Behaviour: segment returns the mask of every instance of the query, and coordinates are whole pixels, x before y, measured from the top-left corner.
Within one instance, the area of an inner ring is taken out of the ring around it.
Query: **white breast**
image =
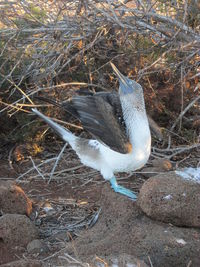
[[[132,152],[128,154],[123,154],[116,152],[112,150],[107,147],[103,146],[100,147],[101,154],[103,158],[107,163],[113,170],[115,172],[124,172],[133,171],[142,167],[147,161],[150,155],[151,145],[151,137],[148,122],[145,118],[137,117],[138,119],[133,121],[131,125],[130,132],[130,141],[132,145]]]

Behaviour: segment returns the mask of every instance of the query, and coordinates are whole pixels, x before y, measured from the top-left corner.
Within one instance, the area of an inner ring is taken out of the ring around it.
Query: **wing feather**
[[[99,92],[95,94],[88,93],[87,96],[77,96],[66,102],[58,103],[51,99],[44,97],[36,97],[41,100],[52,104],[60,107],[64,109],[72,115],[77,118],[82,122],[84,128],[94,135],[98,139],[113,149],[119,152],[124,153],[128,153],[125,151],[130,151],[131,149],[130,143],[128,143],[128,139],[126,135],[126,126],[123,117],[121,105],[119,95],[115,93],[105,92]],[[154,120],[148,115],[149,125],[152,132],[159,140],[163,140],[162,132],[160,128]],[[106,114],[110,114],[109,118]],[[116,125],[113,129],[113,125]]]
[[[117,94],[107,93],[98,93],[92,96],[76,96],[71,99],[70,103],[64,104],[64,108],[70,112],[75,116],[79,118],[84,128],[92,134],[97,139],[105,144],[117,152],[125,154],[130,152],[130,145],[126,133],[125,124],[121,123],[120,118],[122,118],[122,111],[120,101],[114,96]]]

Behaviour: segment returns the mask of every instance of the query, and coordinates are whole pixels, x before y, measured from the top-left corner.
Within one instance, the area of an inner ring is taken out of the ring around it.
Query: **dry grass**
[[[102,1],[98,3],[94,1],[60,1],[53,2],[49,1],[38,1],[36,5],[33,1],[20,1],[14,2],[6,1],[1,4],[3,8],[0,14],[2,28],[0,32],[1,38],[1,62],[1,81],[0,85],[10,87],[10,93],[13,94],[17,87],[21,85],[26,81],[26,91],[31,97],[46,85],[60,85],[62,75],[67,76],[67,80],[86,82],[85,87],[89,83],[91,87],[95,86],[107,88],[105,78],[100,76],[104,73],[108,75],[106,65],[111,61],[121,62],[125,72],[139,79],[143,79],[152,72],[161,72],[170,68],[171,71],[182,71],[182,82],[189,77],[191,81],[199,76],[198,67],[200,34],[199,33],[199,18],[194,15],[193,22],[190,22],[191,10],[195,9],[195,4],[188,2],[184,4],[178,3],[174,5],[169,1],[164,4],[158,1],[154,1],[150,4],[134,1]]]
[[[165,157],[172,159],[177,155],[191,150],[199,146],[199,129],[198,122],[200,114],[198,93],[200,84],[199,79],[200,74],[199,63],[200,32],[199,7],[198,1],[101,1],[85,0],[83,1],[40,1],[36,3],[32,1],[5,1],[1,3],[0,19],[1,23],[0,38],[0,105],[3,118],[9,116],[11,122],[17,120],[19,130],[7,135],[4,125],[0,125],[2,129],[2,139],[9,141],[14,138],[16,142],[29,142],[32,138],[37,141],[36,135],[44,136],[47,131],[40,131],[41,127],[33,121],[33,117],[21,112],[30,112],[30,107],[42,104],[35,101],[34,96],[44,94],[62,101],[68,98],[78,90],[87,89],[92,92],[103,90],[117,89],[117,82],[112,73],[109,63],[113,61],[122,71],[138,81],[143,85],[146,99],[147,108],[160,125],[164,127],[165,139],[162,144],[155,143],[152,156],[157,157]],[[78,130],[79,135],[81,129],[77,121],[69,121],[67,126]],[[35,164],[34,168],[39,176],[43,176]],[[52,110],[48,108],[47,112],[51,116]],[[51,170],[50,179],[55,170]]]

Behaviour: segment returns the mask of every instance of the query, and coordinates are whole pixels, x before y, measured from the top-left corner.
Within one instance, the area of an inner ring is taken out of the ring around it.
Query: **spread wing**
[[[80,120],[84,128],[92,134],[97,139],[105,144],[115,151],[125,154],[131,152],[131,145],[128,140],[126,133],[126,129],[125,124],[123,120],[121,104],[118,95],[114,93],[98,93],[91,96],[76,96],[72,98],[70,102],[63,103],[63,108],[69,112]]]
[[[62,104],[58,103],[53,100],[43,97],[36,97],[41,100],[52,104],[60,107],[64,109],[80,120],[84,128],[88,131],[95,136],[95,138],[104,143],[112,149],[118,152],[126,154],[126,153],[130,152],[132,148],[130,143],[126,134],[126,126],[123,118],[121,105],[119,97],[116,93],[101,92],[94,95],[90,94],[85,96],[77,96],[73,97],[70,101],[64,102]],[[148,114],[149,125],[151,130],[155,135],[158,139],[162,140],[162,133],[160,128],[152,118]]]

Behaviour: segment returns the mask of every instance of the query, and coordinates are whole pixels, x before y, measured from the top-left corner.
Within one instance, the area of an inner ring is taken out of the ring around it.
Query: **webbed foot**
[[[136,194],[132,191],[122,186],[118,185],[118,184],[115,177],[114,177],[110,179],[110,183],[112,188],[113,188],[115,192],[120,193],[127,196],[133,200],[135,201],[137,198]]]

